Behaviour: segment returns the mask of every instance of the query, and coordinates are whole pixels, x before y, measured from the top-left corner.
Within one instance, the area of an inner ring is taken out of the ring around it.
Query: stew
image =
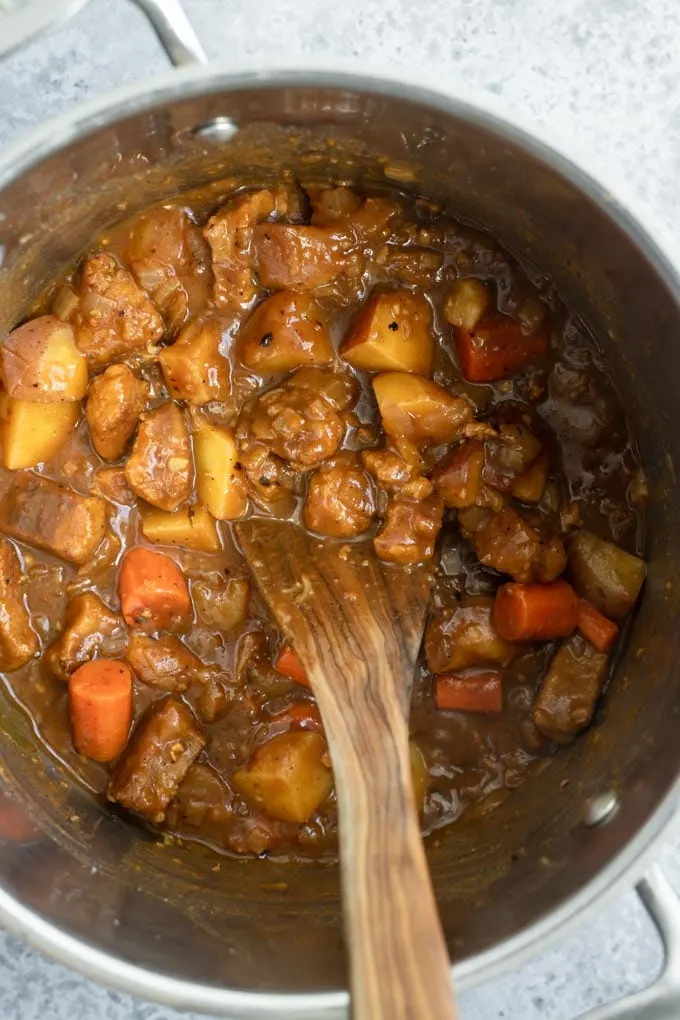
[[[455,221],[433,203],[401,193],[283,180],[272,187],[198,192],[146,211],[100,238],[0,345],[0,597],[0,667],[9,693],[24,707],[44,743],[93,793],[150,825],[231,853],[321,857],[335,854],[337,821],[332,772],[321,719],[303,667],[265,612],[232,536],[231,522],[250,513],[289,518],[332,542],[370,541],[379,557],[401,571],[433,558],[437,577],[411,712],[413,774],[425,834],[451,823],[467,810],[488,810],[531,773],[534,764],[590,725],[645,576],[642,548],[646,487],[634,439],[608,368],[586,330],[535,270],[522,267],[489,236]]]

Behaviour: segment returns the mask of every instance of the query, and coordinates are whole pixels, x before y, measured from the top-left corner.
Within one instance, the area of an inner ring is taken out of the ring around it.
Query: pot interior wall
[[[490,813],[467,819],[429,845],[429,854],[448,941],[456,960],[487,951],[569,900],[634,837],[672,788],[680,769],[677,662],[680,656],[677,602],[680,541],[676,522],[680,493],[674,467],[680,450],[680,430],[671,427],[678,394],[678,306],[643,253],[603,211],[566,179],[515,143],[432,96],[396,96],[350,79],[310,86],[290,81],[222,90],[218,81],[180,100],[161,95],[148,112],[124,114],[52,154],[38,152],[8,174],[0,195],[0,333],[21,317],[44,285],[104,227],[152,201],[205,181],[246,177],[256,182],[290,169],[304,177],[380,180],[414,166],[418,177],[406,187],[443,200],[452,211],[492,231],[517,253],[554,279],[564,299],[581,315],[612,362],[639,440],[650,483],[648,530],[649,579],[627,648],[594,728]],[[158,842],[133,823],[95,805],[40,748],[22,711],[5,699],[2,778],[27,806],[42,835],[28,846],[0,845],[2,887],[28,907],[98,948],[166,975],[237,988],[304,992],[345,986],[336,867],[229,859]],[[622,808],[608,826],[590,830],[582,822],[586,799],[611,787],[620,792]],[[218,116],[231,118],[242,129],[230,143],[217,144],[192,130]]]

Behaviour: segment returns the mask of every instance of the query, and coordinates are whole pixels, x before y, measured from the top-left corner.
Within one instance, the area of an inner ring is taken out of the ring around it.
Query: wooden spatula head
[[[412,785],[407,722],[413,675],[423,632],[432,581],[431,569],[420,566],[408,571],[380,563],[369,543],[341,543],[315,539],[292,524],[260,517],[236,524],[236,534],[263,597],[306,670],[321,713],[333,765],[339,816],[340,853],[354,1020],[453,1020],[455,1016],[448,960],[425,857]]]

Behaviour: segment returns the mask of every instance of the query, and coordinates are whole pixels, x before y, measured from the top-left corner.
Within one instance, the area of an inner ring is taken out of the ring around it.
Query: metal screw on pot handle
[[[659,933],[664,947],[664,963],[661,975],[652,986],[623,1000],[606,1005],[584,1015],[580,1020],[677,1020],[680,1016],[680,901],[661,868],[655,864],[637,885],[636,890],[643,904]]]

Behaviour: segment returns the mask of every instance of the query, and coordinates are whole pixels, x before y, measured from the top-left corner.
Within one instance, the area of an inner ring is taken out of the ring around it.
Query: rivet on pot
[[[595,827],[609,822],[617,812],[620,806],[620,801],[618,796],[615,792],[610,790],[593,797],[586,803],[584,814],[584,822],[587,827]]]
[[[197,126],[193,131],[193,134],[217,143],[222,143],[227,141],[234,137],[239,131],[239,126],[232,120],[225,116],[218,116]]]

